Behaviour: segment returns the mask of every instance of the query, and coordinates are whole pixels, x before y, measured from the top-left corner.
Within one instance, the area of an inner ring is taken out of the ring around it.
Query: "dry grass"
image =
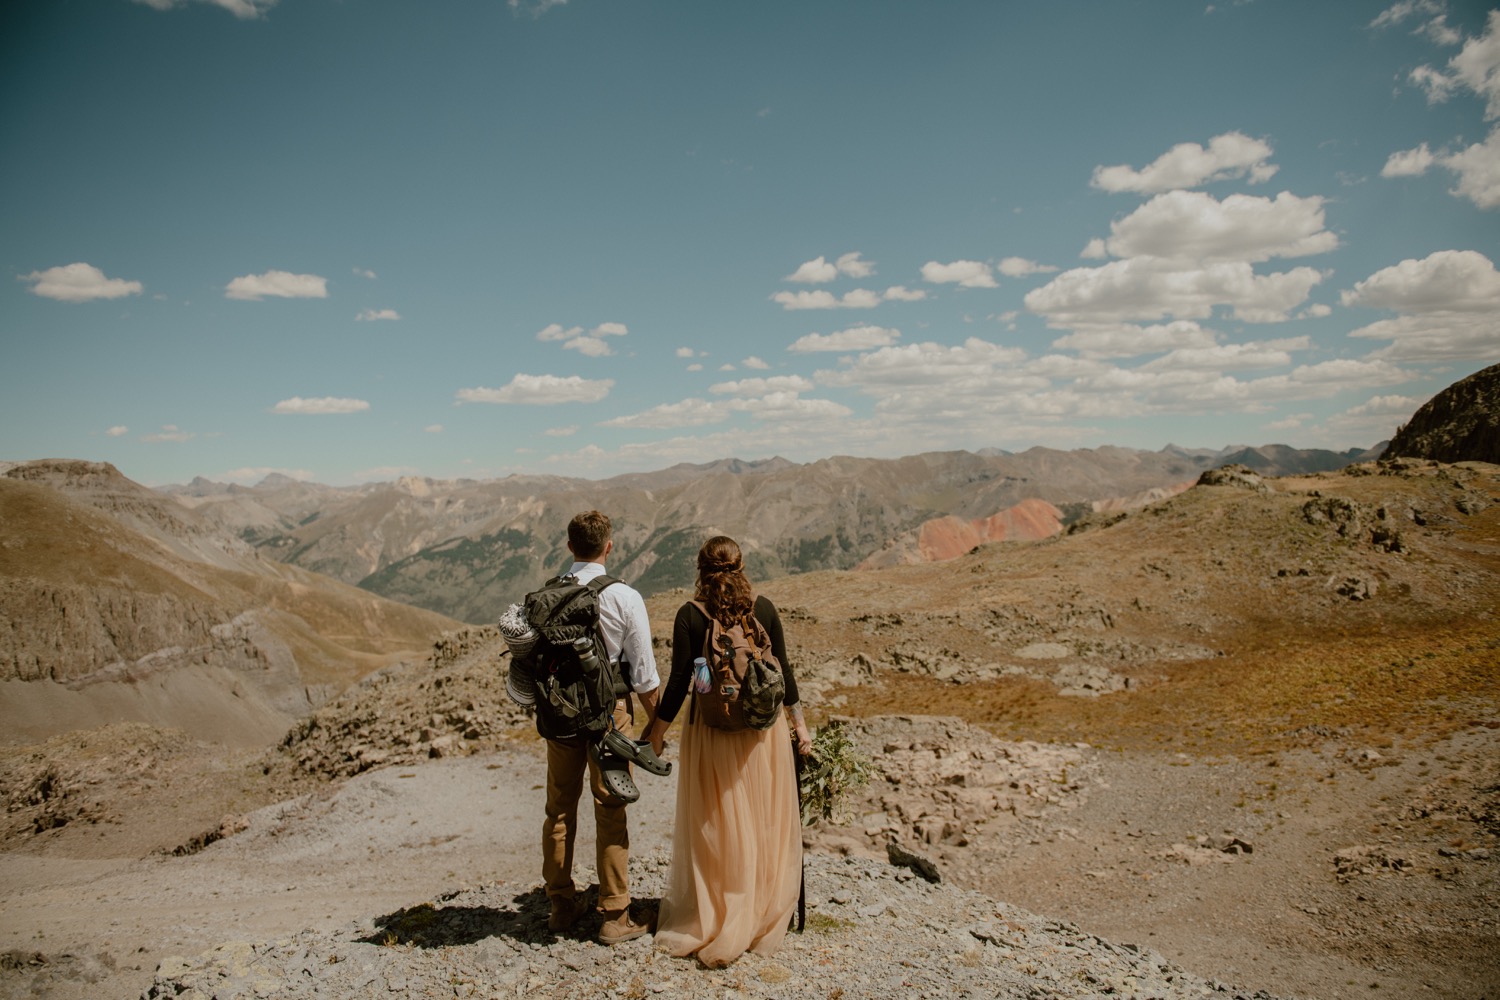
[[[1330,476],[1278,483],[1275,495],[1196,489],[1105,529],[1034,546],[990,547],[943,566],[913,567],[823,589],[824,607],[804,598],[828,624],[808,646],[854,646],[877,663],[930,612],[1010,607],[1056,622],[1059,609],[1108,608],[1115,626],[1100,636],[1126,635],[1145,643],[1170,639],[1207,645],[1222,654],[1209,659],[1115,667],[1142,684],[1132,691],[1093,698],[1060,696],[1043,680],[1016,678],[957,684],[916,673],[877,670],[873,683],[836,689],[842,714],[926,713],[956,715],[1007,738],[1213,753],[1278,749],[1323,731],[1344,731],[1376,745],[1495,720],[1500,694],[1500,483],[1493,474],[1457,471],[1413,476]],[[1303,519],[1302,507],[1313,496],[1347,496],[1371,512],[1384,507],[1408,540],[1407,550],[1392,554]],[[881,635],[856,635],[829,612],[827,594],[838,594],[868,617],[903,615],[908,625]],[[953,629],[940,642],[974,661],[1004,660],[1009,650],[979,634]],[[1324,581],[1356,576],[1378,582],[1380,591],[1364,602],[1340,599]],[[1457,518],[1456,497],[1491,496],[1488,510]],[[1400,512],[1420,509],[1434,527],[1422,528]]]
[[[1211,660],[1165,666],[1166,680],[1137,691],[1094,698],[1062,697],[1046,681],[1011,679],[962,686],[911,675],[883,674],[880,684],[839,690],[847,699],[839,713],[866,716],[897,713],[955,715],[1005,738],[1058,742],[1080,741],[1102,746],[1128,748],[1169,748],[1213,753],[1276,749],[1301,741],[1303,733],[1318,728],[1353,731],[1376,746],[1397,736],[1438,735],[1492,718],[1500,697],[1500,623],[1492,620],[1394,636],[1354,637],[1291,648],[1251,650]]]

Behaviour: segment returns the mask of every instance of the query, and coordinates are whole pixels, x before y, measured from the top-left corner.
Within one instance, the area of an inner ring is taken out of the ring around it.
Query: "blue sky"
[[[645,0],[21,0],[0,13],[0,350],[0,460],[73,457],[110,461],[139,482],[256,481],[272,470],[337,485],[406,475],[489,478],[522,471],[596,477],[727,457],[895,456],[944,449],[1261,444],[1344,449],[1382,441],[1436,390],[1500,359],[1500,12],[1458,2],[938,2],[674,3]]]

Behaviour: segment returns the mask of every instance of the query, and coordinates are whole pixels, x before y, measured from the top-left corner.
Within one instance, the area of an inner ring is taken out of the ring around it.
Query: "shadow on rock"
[[[359,940],[363,943],[392,947],[439,948],[473,944],[490,937],[505,937],[524,944],[544,944],[561,939],[592,940],[601,925],[601,917],[592,910],[566,931],[553,931],[547,927],[551,908],[549,898],[540,886],[512,898],[509,908],[470,903],[425,902],[374,918],[374,932]],[[657,903],[655,899],[637,899],[632,908],[637,911],[654,909]],[[596,900],[596,890],[590,888],[586,897],[592,902]]]

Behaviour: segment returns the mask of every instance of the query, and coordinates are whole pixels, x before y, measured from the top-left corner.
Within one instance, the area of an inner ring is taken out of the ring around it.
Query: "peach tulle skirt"
[[[776,952],[785,934],[799,898],[802,863],[802,843],[792,745],[785,717],[781,713],[768,731],[721,732],[696,721],[683,722],[670,880],[659,911],[656,945],[676,956],[696,955],[705,966],[718,967],[731,963],[748,949],[765,956]]]

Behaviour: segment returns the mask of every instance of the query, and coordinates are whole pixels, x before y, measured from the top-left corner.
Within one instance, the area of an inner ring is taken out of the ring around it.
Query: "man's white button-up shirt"
[[[598,596],[601,628],[607,653],[613,662],[625,662],[628,666],[627,682],[633,691],[643,693],[655,690],[661,683],[652,647],[648,617],[642,596],[627,584],[620,582],[605,588]],[[601,563],[578,561],[566,572],[585,584],[608,571]]]

